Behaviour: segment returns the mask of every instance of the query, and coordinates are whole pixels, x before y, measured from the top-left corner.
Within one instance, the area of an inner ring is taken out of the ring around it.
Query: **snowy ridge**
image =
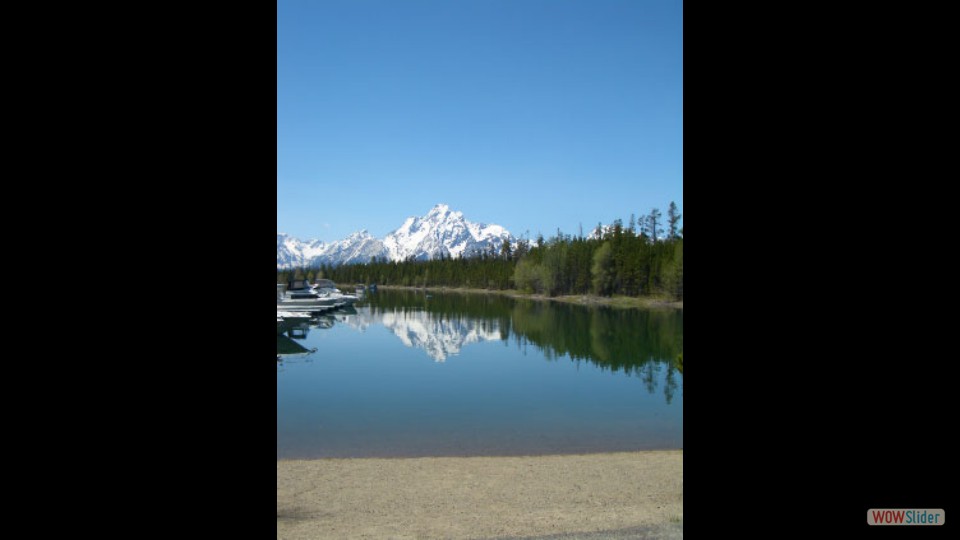
[[[302,266],[311,252],[316,250],[315,245],[319,242],[322,246],[322,242],[316,241],[303,242],[298,239],[289,236],[283,233],[277,233],[277,262],[278,268],[283,267]]]
[[[470,257],[485,251],[499,252],[505,240],[516,241],[503,226],[477,223],[466,220],[461,212],[451,210],[446,204],[437,204],[424,216],[407,218],[401,226],[381,240],[373,237],[365,230],[354,233],[344,239],[327,244],[318,240],[304,242],[284,234],[278,234],[277,268],[301,266],[335,265],[370,262],[372,258],[400,261],[408,259],[427,260],[441,257]]]
[[[383,243],[369,234],[367,230],[361,230],[350,235],[346,238],[326,245],[323,249],[305,257],[306,261],[311,261],[310,265],[320,264],[316,261],[323,259],[337,262],[334,264],[349,264],[370,262],[371,258],[381,256],[383,252]]]

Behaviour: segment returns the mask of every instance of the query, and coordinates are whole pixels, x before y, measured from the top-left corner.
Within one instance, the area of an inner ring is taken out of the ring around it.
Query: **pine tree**
[[[613,281],[613,256],[610,242],[604,242],[594,254],[592,262],[593,288],[595,294],[602,295],[608,295]]]
[[[671,201],[668,211],[669,234],[670,239],[677,239],[678,225],[679,221],[682,215],[678,213],[677,207],[675,203]]]
[[[657,240],[657,228],[660,222],[661,212],[657,208],[653,208],[650,213],[647,217],[647,222],[648,228],[650,235],[651,240],[655,243]]]
[[[529,250],[529,242],[523,238],[518,239],[516,248],[514,254],[514,259],[519,260],[523,258]]]

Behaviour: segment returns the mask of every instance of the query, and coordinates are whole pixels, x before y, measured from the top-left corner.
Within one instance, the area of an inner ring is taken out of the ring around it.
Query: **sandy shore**
[[[277,539],[370,538],[510,538],[561,535],[555,538],[577,538],[566,533],[584,533],[583,538],[682,537],[683,493],[682,450],[559,456],[379,459],[282,460],[277,462]]]

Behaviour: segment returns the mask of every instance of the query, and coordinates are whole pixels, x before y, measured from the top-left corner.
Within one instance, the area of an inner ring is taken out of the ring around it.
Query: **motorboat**
[[[349,294],[344,294],[330,279],[319,279],[312,285],[310,290],[320,293],[328,295],[338,301],[351,305],[358,300],[358,296]]]
[[[287,290],[286,285],[277,283],[277,312],[322,312],[334,309],[338,303],[342,303],[345,301],[328,292],[320,290],[314,287]]]

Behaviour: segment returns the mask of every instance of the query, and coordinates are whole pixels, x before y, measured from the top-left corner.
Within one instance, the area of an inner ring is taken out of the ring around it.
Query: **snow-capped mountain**
[[[283,233],[277,233],[277,263],[278,267],[285,267],[302,266],[308,261],[322,254],[326,251],[328,246],[324,242],[317,240],[312,240],[304,242]]]
[[[383,242],[390,260],[402,260],[411,257],[418,260],[432,259],[440,255],[456,257],[462,255],[466,257],[483,250],[493,249],[499,251],[505,238],[510,238],[510,232],[498,225],[477,224],[466,220],[461,212],[452,211],[446,204],[437,204],[426,216],[409,218],[395,231],[386,236]]]
[[[437,204],[425,216],[408,218],[400,227],[381,240],[374,238],[365,229],[353,234],[344,239],[327,244],[317,240],[304,242],[284,234],[278,234],[277,259],[278,268],[297,266],[317,266],[321,264],[335,265],[368,262],[374,257],[396,261],[408,259],[425,260],[436,258],[442,254],[446,257],[471,256],[483,251],[499,251],[506,239],[516,242],[508,230],[498,225],[487,225],[466,220],[461,212],[453,211],[445,204]]]
[[[325,245],[323,249],[313,254],[306,259],[311,267],[324,262],[328,264],[349,264],[370,262],[372,257],[382,257],[384,252],[383,242],[371,236],[367,230],[361,230],[350,235],[344,239]]]
[[[289,236],[283,233],[277,233],[277,268],[284,267],[303,266],[303,243],[297,239]]]
[[[614,225],[603,225],[600,229],[600,233],[599,235],[596,227],[587,235],[587,239],[600,239],[612,233],[614,229]]]

